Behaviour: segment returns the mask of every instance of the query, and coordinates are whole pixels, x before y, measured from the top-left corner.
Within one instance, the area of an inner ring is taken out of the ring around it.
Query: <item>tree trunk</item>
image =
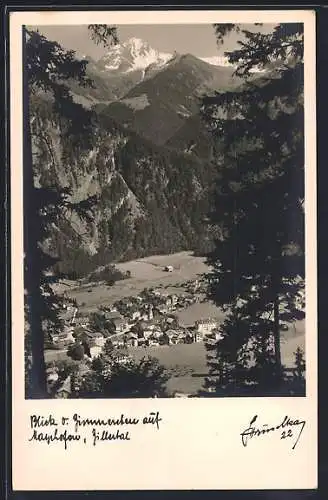
[[[281,372],[281,355],[280,336],[280,332],[279,311],[279,297],[277,293],[274,302],[274,340],[275,350],[276,364],[279,372]]]
[[[47,394],[45,365],[44,354],[44,334],[42,326],[42,319],[41,264],[39,260],[38,238],[37,240],[39,218],[33,174],[32,146],[30,124],[29,93],[28,78],[26,64],[26,30],[23,26],[23,142],[23,182],[24,236],[25,270],[24,274],[25,288],[27,293],[28,313],[28,317],[31,339],[31,346],[32,368],[31,376],[32,392],[28,397],[37,398],[45,398]]]
[[[281,272],[280,268],[281,262],[281,246],[279,241],[277,241],[276,253],[275,257],[273,273],[272,279],[274,299],[273,300],[274,324],[274,335],[275,357],[277,370],[279,379],[282,372],[281,355],[280,332],[280,326],[279,297],[279,293],[281,286]]]

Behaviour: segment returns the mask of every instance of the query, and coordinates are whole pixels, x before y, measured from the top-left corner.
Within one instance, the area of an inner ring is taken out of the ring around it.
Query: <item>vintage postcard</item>
[[[84,11],[10,12],[10,69],[12,322],[12,473],[14,490],[311,489],[317,487],[317,338],[315,14],[312,10],[259,11]]]

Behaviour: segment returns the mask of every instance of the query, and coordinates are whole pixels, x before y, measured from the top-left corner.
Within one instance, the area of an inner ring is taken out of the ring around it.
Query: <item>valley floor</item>
[[[208,271],[208,267],[204,261],[204,258],[194,256],[189,252],[179,252],[179,253],[168,255],[158,255],[117,264],[116,267],[123,272],[131,271],[131,278],[116,282],[114,285],[109,287],[102,283],[98,283],[93,286],[89,284],[80,286],[75,281],[66,281],[61,283],[57,288],[58,292],[62,292],[66,291],[71,298],[75,298],[80,305],[81,312],[95,310],[101,305],[111,304],[116,301],[124,297],[138,295],[144,288],[161,287],[166,287],[166,292],[171,293],[177,293],[179,290],[179,284],[191,279],[195,279],[200,275]],[[165,266],[173,266],[173,272],[168,272],[164,270]]]

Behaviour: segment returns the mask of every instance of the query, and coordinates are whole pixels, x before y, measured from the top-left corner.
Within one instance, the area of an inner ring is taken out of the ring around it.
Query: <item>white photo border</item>
[[[11,214],[12,392],[12,477],[14,490],[97,490],[282,489],[311,489],[317,487],[317,267],[316,158],[316,111],[315,10],[233,10],[91,11],[24,11],[10,13],[10,170]],[[131,24],[211,24],[216,23],[260,23],[304,22],[305,128],[306,303],[306,398],[209,398],[138,400],[41,400],[26,400],[24,393],[24,332],[23,233],[22,147],[23,143],[22,62],[22,26],[26,25]],[[31,443],[30,414],[61,416],[77,414],[94,418],[123,414],[144,415],[151,411],[159,411],[163,420],[159,430],[141,428],[134,430],[131,441],[93,446],[71,445],[66,451],[61,444],[51,445]],[[255,440],[246,448],[241,445],[240,433],[255,413],[259,415],[264,423],[277,423],[286,415],[307,420],[299,445],[293,450],[284,441],[272,439]]]

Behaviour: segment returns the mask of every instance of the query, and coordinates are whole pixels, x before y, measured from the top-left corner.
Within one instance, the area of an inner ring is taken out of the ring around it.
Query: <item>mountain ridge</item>
[[[239,80],[233,76],[233,69],[226,67],[218,67],[210,65],[191,54],[176,54],[173,59],[153,73],[149,78],[141,80],[120,98],[102,107],[101,112],[109,115],[124,127],[134,130],[141,136],[159,145],[164,144],[179,130],[190,117],[199,112],[202,95],[219,90],[223,91],[239,84]]]
[[[109,104],[122,98],[137,85],[153,77],[158,73],[187,58],[194,61],[198,61],[198,64],[207,64],[207,71],[214,74],[218,70],[228,70],[232,73],[233,68],[226,64],[225,58],[220,56],[215,56],[207,58],[200,58],[191,54],[185,54],[161,52],[151,47],[149,43],[137,38],[131,38],[124,42],[118,44],[111,48],[100,59],[96,60],[87,55],[82,57],[88,62],[86,71],[88,76],[95,82],[94,88],[81,88],[74,82],[69,83],[75,100],[84,106],[89,108],[98,104]]]

